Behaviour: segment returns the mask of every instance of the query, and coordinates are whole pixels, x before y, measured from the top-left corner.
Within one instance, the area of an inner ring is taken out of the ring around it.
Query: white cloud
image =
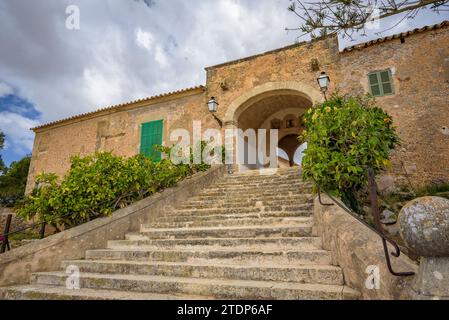
[[[157,62],[162,69],[167,68],[169,65],[169,60],[167,56],[162,47],[158,46],[157,45],[154,58],[156,62]]]
[[[89,111],[105,106],[205,83],[204,67],[254,54],[293,43],[299,34],[294,32],[286,33],[285,27],[298,27],[299,19],[286,10],[290,0],[196,0],[194,4],[183,0],[162,0],[146,1],[150,6],[140,1],[87,0],[33,1],[26,0],[0,1],[0,76],[19,92],[20,96],[34,104],[42,115],[42,123]],[[65,9],[70,3],[80,7],[81,29],[76,32],[65,29]]]
[[[22,96],[35,105],[42,115],[42,123],[89,111],[105,106],[204,83],[205,79],[204,67],[292,43],[296,36],[283,31],[288,21],[296,21],[286,10],[288,3],[284,0],[263,0],[256,2],[249,0],[199,0],[193,5],[182,0],[156,1],[148,8],[142,1],[65,0],[35,4],[25,0],[2,2],[0,13],[0,44],[0,73],[4,79],[19,89]],[[65,29],[65,8],[69,3],[80,7],[81,30],[75,32]]]
[[[136,32],[136,42],[139,47],[144,48],[149,51],[151,52],[154,41],[154,39],[153,35],[149,32],[144,31],[140,28],[138,28]]]
[[[5,149],[11,149],[18,154],[22,154],[29,153],[32,149],[34,137],[34,133],[31,131],[29,129],[38,125],[38,121],[32,120],[15,113],[7,112],[0,112],[0,127],[5,134],[6,138]]]
[[[14,93],[14,91],[12,87],[3,82],[0,82],[0,98]]]
[[[342,50],[346,47],[376,39],[408,31],[417,28],[421,28],[428,25],[436,24],[449,19],[449,11],[441,11],[440,14],[435,14],[435,12],[428,8],[423,8],[414,19],[404,19],[405,13],[395,15],[379,20],[374,21],[371,28],[367,28],[365,35],[361,30],[359,33],[355,33],[351,38],[340,35],[339,40],[339,49]]]

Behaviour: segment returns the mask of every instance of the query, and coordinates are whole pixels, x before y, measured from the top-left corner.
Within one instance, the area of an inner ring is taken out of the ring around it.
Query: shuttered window
[[[153,158],[156,163],[161,160],[162,156],[160,151],[155,150],[155,146],[159,146],[162,145],[163,133],[163,119],[162,120],[150,122],[141,124],[141,143],[140,152],[146,156],[146,157]]]
[[[368,75],[370,90],[372,95],[377,97],[394,94],[394,90],[393,85],[391,73],[390,69],[381,71],[373,72]]]

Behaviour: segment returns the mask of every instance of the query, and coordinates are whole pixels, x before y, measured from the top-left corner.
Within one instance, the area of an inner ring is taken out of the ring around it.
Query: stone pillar
[[[399,218],[400,229],[401,235],[409,248],[422,257],[420,263],[419,270],[414,280],[412,287],[416,299],[437,300],[442,299],[449,300],[449,200],[438,197],[422,197],[414,200],[407,204],[401,211]]]
[[[238,171],[236,149],[236,133],[237,127],[234,121],[230,121],[225,123],[223,127],[225,136],[225,142],[224,142],[226,150],[226,159],[225,159],[228,170],[228,173],[232,173]]]

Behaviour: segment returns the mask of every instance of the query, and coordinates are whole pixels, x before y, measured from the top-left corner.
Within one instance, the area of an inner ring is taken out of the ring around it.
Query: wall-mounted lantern
[[[320,87],[320,89],[323,93],[326,101],[327,101],[326,93],[328,90],[330,83],[330,77],[324,72],[323,71],[317,79],[317,81]]]
[[[217,117],[215,113],[217,112],[219,104],[214,97],[211,97],[207,104],[208,108],[209,111],[216,120],[220,126],[221,127],[223,127],[223,123],[222,120]]]

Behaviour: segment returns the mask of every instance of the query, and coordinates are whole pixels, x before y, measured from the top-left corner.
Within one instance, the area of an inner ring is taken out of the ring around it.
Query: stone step
[[[169,228],[165,229],[159,228],[152,228],[142,227],[141,234],[147,236],[151,239],[175,239],[198,238],[233,238],[252,237],[256,238],[279,237],[296,237],[311,236],[312,226],[311,224],[297,224],[293,226],[278,226],[274,225],[268,226],[255,226],[233,227],[217,227],[181,228]]]
[[[193,210],[189,213],[185,212],[181,214],[177,215],[169,215],[157,218],[156,222],[181,222],[198,221],[221,220],[246,219],[271,218],[277,218],[300,217],[310,217],[312,214],[311,208],[307,210],[284,212],[258,212],[254,213],[234,214],[220,214],[204,215],[206,214],[199,215],[195,214],[195,211]]]
[[[258,170],[242,172],[236,172],[232,174],[227,174],[223,176],[223,179],[256,178],[261,179],[277,177],[285,177],[296,176],[300,177],[302,174],[302,170],[298,169],[297,170],[285,171],[281,169],[273,170]]]
[[[279,201],[267,201],[259,200],[255,199],[250,201],[243,201],[235,202],[230,198],[228,199],[219,200],[213,201],[189,201],[184,204],[177,207],[177,209],[202,209],[214,207],[215,208],[229,208],[262,207],[273,207],[279,205]],[[298,198],[300,199],[291,199],[282,201],[282,205],[287,206],[298,206],[296,207],[304,206],[311,207],[311,204],[304,204],[304,199]]]
[[[255,204],[250,204],[246,206],[228,206],[219,204],[215,205],[210,204],[186,205],[182,205],[171,211],[171,213],[184,212],[189,211],[197,213],[201,213],[202,211],[215,210],[220,210],[225,213],[242,213],[261,212],[280,211],[284,211],[281,209],[285,208],[285,211],[299,211],[310,210],[310,204],[285,204],[281,203],[270,205],[262,205],[259,203]]]
[[[308,217],[291,217],[255,218],[242,218],[237,218],[231,219],[201,220],[194,219],[196,220],[181,222],[155,222],[144,227],[149,228],[161,229],[174,228],[186,228],[209,227],[219,227],[242,226],[251,226],[288,225],[294,225],[300,223],[307,223],[311,224],[313,222],[312,218]]]
[[[108,249],[90,250],[86,252],[86,260],[116,260],[139,261],[151,261],[184,262],[204,261],[219,263],[229,263],[243,265],[252,265],[257,266],[262,263],[275,263],[281,265],[327,265],[331,264],[331,257],[329,252],[322,250],[308,250],[304,249],[288,250],[265,250],[251,249],[243,250],[231,248],[211,249],[177,249],[173,250],[163,249],[155,250],[151,248],[147,249],[140,247],[141,248],[123,249],[116,249],[112,250]]]
[[[305,190],[310,190],[311,187],[302,183],[295,182],[287,183],[275,182],[273,183],[262,182],[258,183],[246,183],[242,184],[236,183],[219,183],[205,189],[204,191],[235,191],[240,190],[251,191],[255,188],[270,189],[275,188],[278,190],[282,190],[286,189],[287,190],[291,189],[298,190],[300,189]]]
[[[261,179],[262,178],[254,179],[255,178],[250,179],[244,178],[246,179],[226,179],[218,181],[211,187],[226,187],[226,188],[234,186],[257,185],[276,185],[276,184],[288,186],[289,185],[295,185],[307,187],[311,187],[313,184],[304,182],[301,178],[296,178],[293,177],[285,179],[279,178],[275,178],[267,179],[269,178]]]
[[[90,289],[83,288],[79,290],[71,290],[67,289],[63,286],[43,285],[36,284],[32,285],[28,285],[11,287],[6,287],[0,288],[0,299],[3,300],[209,300],[213,298],[205,296],[186,295],[162,294],[147,292],[137,292],[110,290]]]
[[[239,205],[244,207],[249,205],[253,205],[260,204],[269,206],[278,205],[281,200],[283,204],[306,205],[312,207],[311,201],[307,201],[311,198],[302,196],[294,197],[287,197],[276,199],[270,199],[266,200],[265,198],[260,199],[259,197],[250,198],[246,198],[240,197],[236,199],[236,198],[226,196],[226,197],[215,198],[207,199],[200,200],[191,198],[182,205],[181,206],[185,205],[192,206],[200,204],[209,205],[220,205],[222,204],[227,205],[231,205],[235,206]]]
[[[305,183],[297,179],[284,180],[285,179],[271,180],[269,181],[265,180],[241,181],[243,180],[227,181],[219,181],[207,188],[218,188],[231,189],[240,187],[243,188],[249,188],[259,186],[264,186],[272,188],[278,188],[276,187],[285,188],[311,188],[312,186],[311,184]]]
[[[264,185],[272,187],[283,186],[288,187],[293,185],[307,188],[311,188],[312,184],[303,182],[301,179],[295,178],[288,179],[256,179],[250,180],[246,179],[224,180],[218,181],[214,184],[209,187],[224,187],[222,188],[238,187],[239,186],[244,188],[250,186]]]
[[[273,180],[278,181],[299,180],[303,181],[302,179],[302,175],[301,173],[298,173],[294,174],[286,174],[280,175],[280,174],[258,175],[242,175],[238,174],[230,175],[225,175],[220,181],[220,182],[224,181],[226,182],[241,181],[269,181]],[[311,183],[306,181],[305,181],[304,183]]]
[[[180,216],[188,214],[193,215],[193,214],[199,217],[203,215],[224,215],[231,214],[229,215],[241,214],[268,213],[274,213],[297,212],[299,216],[303,212],[305,212],[304,205],[294,206],[289,206],[277,205],[279,206],[261,207],[233,208],[183,208],[177,209],[167,213],[166,217],[172,216]]]
[[[117,290],[133,292],[148,292],[162,294],[180,294],[210,296],[222,299],[268,299],[279,300],[328,299],[336,300],[351,299],[357,299],[359,295],[355,291],[340,285],[332,285],[291,283],[271,281],[222,280],[205,278],[201,279],[140,275],[122,275],[94,274],[84,273],[80,279],[81,288],[88,288],[106,290]],[[67,275],[63,272],[56,272],[52,273],[41,273],[32,275],[32,282],[36,284],[65,286]]]
[[[259,186],[246,190],[203,190],[200,194],[200,196],[205,197],[209,196],[218,197],[236,197],[238,198],[244,196],[247,198],[256,197],[262,195],[273,195],[274,190],[277,195],[283,195],[295,197],[299,195],[310,195],[311,191],[310,189],[292,188],[281,188],[277,189],[271,188],[266,188]]]
[[[231,247],[235,250],[247,250],[256,248],[262,250],[273,249],[273,247],[284,250],[292,250],[300,248],[306,250],[318,249],[321,245],[321,239],[318,237],[276,238],[257,239],[253,238],[225,238],[193,239],[185,239],[151,240],[144,238],[139,234],[135,235],[129,234],[125,237],[130,240],[114,240],[108,241],[108,249],[123,249],[139,247],[145,247],[149,249],[169,249],[173,250],[192,249],[196,248],[199,250],[212,250]]]
[[[293,282],[324,284],[343,285],[343,276],[340,268],[332,266],[286,266],[271,265],[249,266],[219,265],[204,263],[163,262],[113,261],[91,261],[81,260],[79,261],[64,261],[62,264],[62,270],[66,270],[68,266],[77,266],[82,274],[84,273],[105,274],[118,274],[145,275],[175,277],[204,278],[239,280]]]
[[[183,215],[187,214],[200,216],[203,215],[211,215],[242,214],[248,214],[260,212],[263,210],[260,208],[253,207],[241,208],[216,208],[212,207],[208,208],[184,208],[180,207],[178,208],[166,213],[166,217]]]
[[[226,178],[218,181],[212,186],[226,186],[235,185],[242,184],[240,185],[255,184],[276,184],[276,183],[288,185],[289,184],[300,184],[306,186],[311,186],[312,184],[308,182],[304,182],[301,177],[290,176],[285,178],[265,177],[264,178],[258,177],[234,178]]]
[[[300,199],[312,202],[314,198],[314,194],[301,194],[296,192],[292,192],[280,194],[277,194],[273,191],[269,193],[252,194],[252,195],[241,193],[243,194],[229,195],[225,194],[209,195],[199,195],[191,198],[190,201],[201,201],[205,200],[212,201],[226,201],[233,200],[237,202],[250,201],[271,201],[282,202],[283,200]]]
[[[234,186],[261,185],[263,184],[275,186],[277,184],[286,185],[290,185],[292,184],[301,185],[309,188],[312,184],[305,182],[303,182],[301,178],[295,178],[291,177],[286,179],[266,179],[268,178],[263,179],[259,178],[260,179],[227,179],[218,181],[210,187],[222,186],[227,187]]]

